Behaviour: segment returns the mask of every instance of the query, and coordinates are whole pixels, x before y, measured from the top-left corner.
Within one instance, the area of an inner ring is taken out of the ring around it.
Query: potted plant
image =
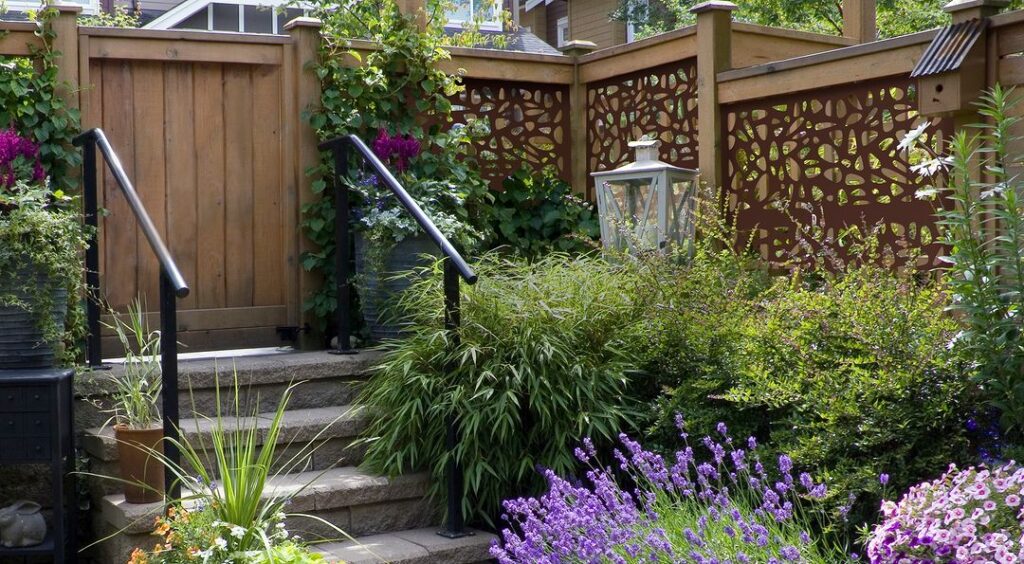
[[[356,279],[364,321],[371,337],[376,340],[398,337],[402,324],[388,314],[388,307],[412,282],[410,274],[439,256],[439,250],[374,172],[368,170],[349,183],[355,198],[356,268],[358,275]],[[382,128],[372,146],[375,154],[387,164],[400,183],[446,237],[461,249],[472,249],[486,237],[476,226],[484,223],[480,218],[481,203],[489,196],[487,185],[471,168],[466,158],[471,139],[480,125],[471,124],[431,135],[422,143],[410,135],[391,134]]]
[[[78,211],[63,191],[52,189],[39,158],[39,146],[11,129],[0,130],[0,369],[50,368],[64,355],[65,321],[70,296],[77,302],[82,284],[81,254],[87,243]]]
[[[149,330],[145,321],[142,304],[137,300],[128,307],[127,321],[115,314],[112,327],[126,353],[122,371],[112,371],[110,376],[113,426],[118,449],[121,481],[124,485],[125,501],[129,503],[149,503],[162,500],[164,481],[164,467],[161,461],[163,433],[159,408],[162,374],[159,361],[160,351],[159,332]]]

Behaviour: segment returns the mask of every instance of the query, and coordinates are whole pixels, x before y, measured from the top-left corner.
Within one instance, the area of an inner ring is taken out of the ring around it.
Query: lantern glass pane
[[[667,212],[668,216],[667,227],[667,239],[670,243],[679,244],[687,242],[692,238],[694,230],[694,207],[696,199],[693,193],[695,183],[689,178],[672,178],[671,183],[671,189],[668,195]]]
[[[606,203],[610,208],[601,221],[610,221],[609,230],[615,240],[612,246],[619,248],[636,245],[646,248],[656,248],[658,244],[658,214],[656,180],[649,177],[642,179],[617,179],[605,183],[607,194]]]

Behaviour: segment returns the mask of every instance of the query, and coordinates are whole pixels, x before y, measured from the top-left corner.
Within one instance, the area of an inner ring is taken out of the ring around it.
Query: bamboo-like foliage
[[[386,346],[386,355],[365,388],[360,402],[371,408],[366,464],[373,470],[392,474],[427,469],[434,475],[435,493],[443,497],[445,469],[450,456],[445,447],[446,419],[455,417],[461,441],[453,454],[463,470],[467,490],[463,502],[464,513],[489,520],[498,512],[500,501],[511,495],[537,491],[541,478],[535,468],[544,467],[566,474],[573,466],[572,448],[585,436],[608,440],[630,426],[631,402],[626,393],[631,352],[623,343],[639,321],[638,276],[633,267],[613,265],[600,259],[553,254],[530,265],[489,257],[476,266],[481,280],[474,286],[463,286],[461,341],[454,349],[443,325],[440,265],[402,296],[398,306],[412,324],[410,337]]]

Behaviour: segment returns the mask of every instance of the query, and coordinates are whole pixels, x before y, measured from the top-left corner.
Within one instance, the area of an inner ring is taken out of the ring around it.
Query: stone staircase
[[[287,510],[290,514],[312,514],[338,527],[355,540],[339,539],[338,532],[318,521],[297,516],[288,518],[288,529],[306,540],[326,540],[316,547],[332,562],[461,563],[487,561],[492,535],[483,532],[453,541],[437,535],[441,515],[437,504],[425,498],[430,478],[423,474],[401,476],[391,479],[360,470],[363,452],[352,444],[366,425],[365,412],[353,403],[360,384],[376,357],[372,352],[342,357],[324,352],[292,352],[269,355],[180,361],[180,383],[181,429],[193,444],[209,444],[210,421],[185,415],[215,416],[218,387],[223,411],[234,401],[234,372],[239,376],[242,413],[250,413],[258,400],[257,428],[266,429],[283,391],[293,382],[303,382],[294,391],[278,441],[277,453],[289,459],[314,437],[320,446],[312,453],[301,456],[300,464],[288,466],[293,472],[275,477],[266,492],[297,492]],[[154,518],[162,509],[161,504],[126,504],[115,482],[88,479],[93,501],[93,525],[100,537],[117,534],[94,548],[96,558],[103,563],[126,562],[133,547],[152,548],[157,538],[151,535]],[[117,450],[112,431],[101,427],[105,417],[95,403],[103,404],[103,372],[79,377],[78,391],[92,396],[92,402],[80,401],[76,410],[78,428],[88,428],[82,440],[93,474],[117,475]],[[224,424],[234,425],[235,417],[227,416]]]

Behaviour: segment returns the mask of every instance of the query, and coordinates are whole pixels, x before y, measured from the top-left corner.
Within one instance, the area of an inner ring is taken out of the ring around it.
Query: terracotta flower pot
[[[125,481],[124,488],[125,501],[129,503],[149,503],[162,501],[164,486],[164,467],[160,459],[152,451],[162,453],[163,429],[159,427],[144,429],[135,429],[122,425],[115,425],[114,429],[118,447],[121,479]]]

